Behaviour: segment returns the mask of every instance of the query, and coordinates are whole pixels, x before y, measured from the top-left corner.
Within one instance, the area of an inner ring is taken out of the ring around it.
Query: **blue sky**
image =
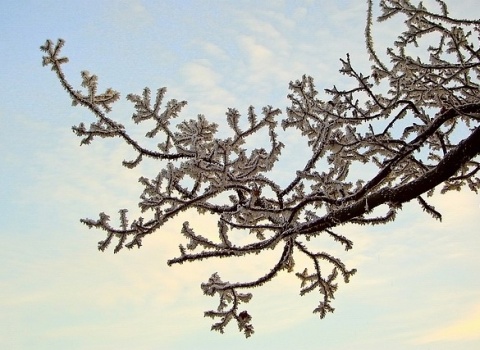
[[[256,291],[249,307],[257,333],[246,341],[233,324],[223,336],[209,331],[212,320],[203,318],[203,311],[216,307],[216,299],[203,296],[199,285],[217,270],[227,280],[254,278],[268,268],[269,254],[246,261],[211,261],[167,268],[166,260],[177,255],[180,223],[188,217],[195,226],[205,229],[215,224],[210,219],[189,213],[166,225],[161,232],[145,240],[141,250],[98,253],[96,245],[103,235],[80,224],[79,218],[96,218],[99,211],[115,214],[120,208],[128,208],[133,217],[138,214],[137,199],[142,190],[137,181],[140,175],[154,176],[160,165],[148,163],[131,171],[122,167],[120,162],[133,154],[116,140],[100,140],[85,148],[69,129],[72,125],[93,120],[85,110],[73,106],[50,70],[42,67],[39,47],[48,39],[65,38],[64,54],[71,58],[64,71],[73,85],[80,85],[80,71],[86,69],[99,76],[100,88],[112,87],[123,94],[140,93],[146,85],[153,90],[167,85],[169,98],[186,99],[189,103],[182,116],[190,119],[201,113],[221,124],[227,107],[236,107],[244,114],[250,104],[259,110],[268,103],[285,110],[288,83],[306,73],[315,77],[318,90],[348,83],[339,74],[339,59],[349,52],[355,67],[369,69],[363,36],[366,6],[362,1],[246,1],[143,1],[139,0],[111,1],[24,1],[2,0],[0,15],[1,61],[0,148],[1,248],[0,259],[0,347],[7,349],[266,349],[319,349],[477,349],[480,345],[480,260],[477,222],[480,211],[480,197],[467,191],[434,197],[432,203],[444,214],[443,223],[435,222],[414,203],[406,205],[395,223],[380,227],[343,227],[337,230],[354,241],[354,249],[347,253],[326,242],[328,250],[339,254],[348,265],[359,270],[348,285],[341,284],[334,305],[336,311],[321,321],[312,312],[317,302],[317,295],[299,297],[299,280],[287,273]],[[286,181],[302,163],[302,144],[297,134],[281,134],[287,147],[275,174],[279,181]],[[376,45],[382,53],[401,26],[401,20],[376,27]],[[450,1],[452,14],[465,18],[478,13],[478,0]],[[123,99],[114,106],[113,115],[130,127],[131,105]]]

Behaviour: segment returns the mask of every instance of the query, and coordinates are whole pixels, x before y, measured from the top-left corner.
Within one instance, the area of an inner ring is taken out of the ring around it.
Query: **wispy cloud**
[[[108,9],[110,20],[114,22],[116,25],[128,28],[130,30],[137,30],[146,28],[154,23],[154,19],[143,0],[122,0],[120,1],[111,1],[108,5]]]
[[[416,344],[421,344],[443,342],[456,342],[458,345],[462,342],[473,340],[480,340],[480,303],[472,306],[469,310],[464,313],[454,321],[448,324],[431,330],[426,332],[420,337],[415,340]]]
[[[95,140],[91,146],[78,147],[79,139],[67,131],[70,125],[82,120],[88,124],[93,119],[86,109],[70,109],[67,96],[47,70],[32,78],[42,59],[30,35],[18,37],[18,26],[4,29],[10,43],[24,43],[24,50],[35,53],[18,55],[17,46],[5,57],[11,72],[27,72],[20,87],[17,73],[4,83],[7,103],[2,106],[2,179],[7,196],[3,210],[0,296],[3,328],[0,332],[0,344],[12,348],[79,348],[167,348],[228,347],[243,346],[233,325],[223,337],[208,332],[212,320],[202,318],[203,311],[217,307],[218,299],[203,296],[199,284],[218,271],[225,281],[249,281],[264,275],[280,257],[280,249],[238,259],[221,259],[168,267],[165,260],[179,255],[178,244],[186,242],[179,232],[183,221],[188,219],[199,234],[218,239],[216,220],[192,212],[184,213],[145,240],[141,250],[99,253],[95,244],[106,236],[98,230],[89,230],[77,220],[82,217],[96,218],[100,210],[112,215],[112,225],[118,224],[117,209],[128,208],[131,219],[141,214],[137,205],[142,188],[137,180],[140,175],[155,176],[163,165],[147,160],[133,171],[122,167],[121,161],[136,156],[117,139]],[[288,81],[300,78],[303,73],[314,75],[319,90],[346,82],[338,73],[339,59],[349,52],[355,65],[368,75],[363,35],[366,4],[362,1],[251,1],[248,6],[234,2],[217,2],[211,7],[196,2],[124,0],[103,2],[89,13],[89,2],[79,2],[77,7],[59,6],[59,12],[48,12],[44,4],[15,2],[15,11],[0,14],[17,19],[23,30],[48,35],[61,29],[72,36],[65,50],[73,62],[65,68],[76,89],[79,84],[77,71],[86,68],[99,73],[101,85],[109,81],[125,95],[132,86],[138,94],[143,86],[168,83],[168,98],[186,99],[190,103],[180,119],[203,113],[221,123],[226,107],[237,107],[244,116],[247,105],[285,107]],[[282,273],[276,280],[252,291],[255,295],[248,306],[258,333],[248,344],[252,348],[267,348],[258,345],[262,337],[269,347],[286,348],[289,341],[316,348],[320,338],[325,348],[383,348],[401,340],[397,348],[413,345],[462,344],[463,339],[478,341],[480,314],[477,279],[478,243],[474,220],[480,212],[479,196],[463,192],[432,197],[432,204],[445,215],[442,223],[435,222],[414,203],[406,205],[395,223],[379,227],[341,226],[334,231],[354,240],[354,250],[347,252],[339,245],[326,240],[311,243],[313,249],[339,255],[348,267],[360,269],[347,286],[340,281],[335,314],[320,322],[311,312],[322,296],[316,293],[299,298],[299,280],[294,274]],[[279,168],[267,175],[285,184],[305,163],[305,142],[297,131],[281,134],[286,147]],[[377,46],[382,51],[399,26],[376,26]],[[133,111],[131,104],[121,101],[111,114],[125,123]],[[466,0],[453,5],[467,14],[475,13],[478,0]],[[21,12],[32,12],[45,25],[39,26],[27,16],[11,16]],[[42,79],[41,87],[51,91],[34,91],[30,79]],[[311,262],[298,258],[295,269],[311,268]],[[135,136],[143,137],[143,127],[135,126],[134,132]],[[264,145],[260,134],[252,145]],[[238,234],[240,243],[252,239]],[[36,54],[35,62],[26,61]]]
[[[193,109],[195,114],[204,114],[216,121],[214,118],[223,117],[227,107],[235,105],[236,99],[229,90],[225,88],[224,76],[221,69],[216,68],[208,59],[204,59],[186,63],[182,69],[182,73],[185,80],[184,88],[187,94],[186,98],[190,100],[187,109]],[[216,50],[214,46],[208,46],[209,51]]]

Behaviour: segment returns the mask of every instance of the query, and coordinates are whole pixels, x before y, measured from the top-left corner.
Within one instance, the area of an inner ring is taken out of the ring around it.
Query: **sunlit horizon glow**
[[[292,274],[282,273],[275,281],[254,290],[248,309],[253,318],[256,333],[247,341],[232,324],[223,335],[210,331],[211,319],[203,318],[203,312],[217,306],[217,300],[203,295],[199,285],[217,270],[228,281],[253,279],[267,272],[277,251],[240,259],[222,259],[167,267],[166,260],[178,255],[181,223],[186,219],[206,235],[216,233],[215,221],[188,211],[145,240],[141,250],[101,253],[95,248],[104,235],[79,223],[80,218],[95,218],[102,210],[117,220],[118,209],[127,208],[132,218],[141,214],[137,205],[142,186],[137,182],[140,175],[155,176],[159,166],[151,161],[133,171],[120,166],[123,159],[132,159],[132,152],[117,140],[95,140],[92,145],[79,147],[80,140],[70,132],[71,125],[94,120],[82,107],[71,107],[71,102],[50,70],[42,68],[40,46],[48,39],[65,38],[64,54],[70,59],[64,70],[72,85],[80,87],[80,71],[87,70],[99,76],[100,89],[112,87],[122,94],[112,113],[139,138],[145,131],[131,122],[132,106],[125,98],[128,93],[139,94],[146,85],[153,91],[166,85],[168,98],[189,101],[179,119],[189,119],[201,114],[223,126],[227,107],[237,108],[244,117],[250,104],[260,113],[262,106],[271,105],[285,111],[289,82],[307,74],[314,77],[318,90],[349,83],[338,71],[347,52],[356,68],[368,74],[370,64],[363,39],[367,5],[362,1],[291,0],[249,1],[146,1],[138,0],[68,1],[48,0],[39,2],[7,1],[0,12],[3,51],[1,61],[0,149],[2,156],[0,195],[2,202],[0,273],[1,322],[0,347],[7,349],[268,349],[406,349],[477,349],[480,344],[480,280],[478,276],[480,239],[475,224],[480,213],[480,197],[468,191],[433,196],[432,203],[443,215],[442,223],[434,220],[415,203],[406,204],[395,222],[384,226],[342,226],[336,230],[355,242],[352,250],[346,253],[341,246],[321,241],[327,251],[332,248],[349,267],[359,269],[349,284],[340,283],[334,312],[321,321],[312,312],[318,301],[318,295],[299,296],[300,281]],[[281,141],[287,145],[273,175],[286,183],[303,164],[302,149],[304,142],[297,133],[283,133]],[[375,46],[382,54],[401,29],[401,19],[374,27]],[[447,1],[452,15],[470,18],[478,13],[477,0],[465,0],[461,2]],[[258,136],[254,143],[265,142]],[[433,0],[424,4],[436,6]]]

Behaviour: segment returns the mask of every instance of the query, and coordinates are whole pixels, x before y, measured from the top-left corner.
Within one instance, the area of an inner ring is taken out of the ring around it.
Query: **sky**
[[[129,93],[140,93],[144,87],[168,87],[167,97],[189,101],[181,117],[189,119],[201,113],[222,125],[227,107],[236,107],[243,115],[251,104],[259,111],[268,104],[286,111],[288,82],[307,74],[314,76],[318,90],[348,83],[338,72],[340,61],[348,52],[355,67],[367,72],[370,65],[364,46],[365,2],[354,0],[273,0],[269,1],[171,0],[152,1],[132,0],[41,1],[3,0],[0,6],[0,81],[0,196],[1,200],[0,223],[0,347],[6,349],[318,349],[478,349],[480,345],[480,238],[476,227],[480,211],[480,196],[466,191],[433,196],[431,203],[444,215],[441,223],[428,216],[414,203],[406,204],[395,222],[381,227],[344,226],[337,231],[354,241],[354,248],[348,253],[328,242],[325,249],[340,256],[348,266],[359,270],[348,285],[340,282],[333,313],[322,320],[312,313],[318,302],[318,295],[299,296],[300,282],[293,274],[283,273],[277,279],[253,291],[254,297],[248,305],[256,333],[247,340],[232,323],[224,335],[210,331],[211,319],[203,318],[203,312],[216,307],[217,299],[203,295],[199,285],[217,270],[228,281],[254,278],[270,267],[271,254],[240,263],[226,259],[167,267],[167,259],[177,256],[181,223],[186,220],[206,231],[214,222],[190,212],[165,225],[162,230],[144,240],[143,248],[113,254],[112,249],[102,253],[95,249],[103,234],[79,223],[80,218],[94,218],[103,211],[115,217],[119,209],[128,208],[135,218],[141,187],[137,180],[142,175],[154,177],[161,164],[148,163],[129,171],[120,162],[133,154],[117,140],[98,140],[85,147],[69,128],[81,122],[93,122],[91,114],[79,107],[74,107],[51,71],[41,66],[42,54],[38,48],[47,40],[65,39],[64,54],[71,60],[63,69],[71,84],[80,88],[80,71],[87,70],[99,76],[100,89],[111,87],[121,92],[123,99],[114,105],[113,115],[141,138],[143,132],[129,121],[134,108],[124,97]],[[280,182],[288,180],[305,161],[298,135],[283,133],[285,149],[275,174]],[[375,45],[382,54],[402,25],[401,19],[375,26]],[[469,18],[478,12],[478,0],[448,1],[452,15]]]

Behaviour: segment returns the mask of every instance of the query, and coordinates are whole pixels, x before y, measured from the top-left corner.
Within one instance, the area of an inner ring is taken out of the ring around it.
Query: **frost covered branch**
[[[253,295],[239,291],[263,285],[283,271],[295,271],[295,258],[302,256],[312,264],[296,273],[301,282],[300,295],[318,290],[322,298],[314,311],[322,318],[334,309],[331,304],[338,286],[335,281],[340,274],[346,284],[356,270],[349,270],[340,259],[326,252],[313,252],[309,242],[322,234],[351,250],[354,242],[332,229],[345,224],[376,225],[393,221],[404,203],[416,198],[423,211],[440,220],[442,215],[426,200],[439,185],[442,193],[467,187],[476,193],[479,189],[480,117],[480,52],[479,47],[480,21],[450,18],[445,2],[439,0],[439,13],[406,0],[385,0],[380,2],[382,13],[378,20],[386,21],[395,16],[404,16],[406,28],[387,52],[389,63],[382,62],[372,39],[372,1],[368,0],[368,14],[365,36],[372,63],[371,71],[366,75],[357,70],[348,54],[342,59],[340,72],[356,84],[354,88],[344,89],[335,86],[325,90],[325,97],[321,99],[312,77],[306,76],[289,84],[291,105],[286,109],[286,117],[280,119],[281,110],[266,105],[259,116],[252,106],[246,113],[247,126],[242,129],[241,114],[234,108],[227,109],[225,121],[231,136],[218,137],[218,125],[202,115],[171,125],[172,119],[178,118],[186,102],[173,99],[165,102],[166,88],[158,88],[153,103],[151,90],[146,87],[140,95],[127,95],[135,110],[134,123],[152,122],[154,126],[144,137],[159,139],[158,149],[148,149],[132,138],[123,125],[108,116],[120,94],[111,88],[100,94],[97,88],[97,77],[85,71],[81,73],[83,91],[73,89],[61,69],[68,59],[59,55],[65,41],[47,41],[41,48],[44,53],[43,64],[51,67],[74,104],[86,107],[97,119],[87,127],[83,122],[72,129],[87,145],[97,138],[119,137],[136,151],[136,159],[122,162],[128,169],[138,166],[145,157],[160,161],[163,167],[155,178],[139,178],[144,188],[139,205],[143,213],[151,213],[147,222],[142,216],[129,224],[125,209],[120,210],[120,228],[111,227],[108,215],[101,213],[98,220],[82,219],[85,225],[105,231],[107,237],[97,246],[103,251],[115,240],[115,254],[123,248],[141,247],[144,237],[158,231],[169,220],[185,210],[211,214],[217,217],[218,239],[204,237],[186,221],[180,230],[187,243],[180,244],[178,256],[167,261],[169,265],[218,257],[240,257],[278,248],[281,253],[263,275],[253,277],[250,282],[224,283],[216,272],[201,286],[205,294],[221,298],[218,309],[205,312],[205,316],[221,319],[211,327],[221,332],[231,320],[236,320],[240,330],[248,337],[253,333],[252,316],[245,310],[238,312],[239,304],[249,302]],[[292,174],[289,183],[282,187],[269,173],[275,166],[285,145],[279,141],[277,133],[279,124],[286,132],[295,128],[307,139],[310,156],[303,167]],[[246,151],[245,142],[249,137],[263,131],[269,135],[269,147]],[[232,239],[232,231],[239,231],[255,239],[247,244]],[[365,178],[365,172],[351,170],[375,166],[375,174]],[[437,44],[422,46],[426,37]],[[412,51],[418,52],[423,47],[423,55],[411,55]],[[379,207],[385,208],[383,216],[375,209]],[[325,267],[329,267],[330,273],[324,274]]]

